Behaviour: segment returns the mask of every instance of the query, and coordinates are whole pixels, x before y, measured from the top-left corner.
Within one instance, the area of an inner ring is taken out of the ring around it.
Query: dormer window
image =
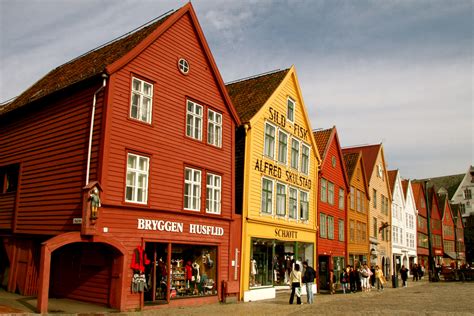
[[[152,110],[153,88],[152,84],[137,78],[132,78],[132,89],[131,100],[130,117],[147,123],[151,123]]]
[[[288,96],[287,103],[287,118],[290,122],[294,123],[294,119],[295,105],[295,101],[289,97]]]

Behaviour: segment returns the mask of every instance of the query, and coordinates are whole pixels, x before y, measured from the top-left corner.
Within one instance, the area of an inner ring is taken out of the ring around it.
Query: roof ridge
[[[282,69],[278,69],[280,68],[258,74],[242,78],[230,81],[225,83],[225,85],[229,85],[245,81],[254,79],[268,75],[283,71],[289,70],[291,68]]]

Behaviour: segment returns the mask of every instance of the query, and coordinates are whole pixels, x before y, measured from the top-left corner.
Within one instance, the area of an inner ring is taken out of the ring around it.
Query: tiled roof
[[[284,69],[286,70],[277,71],[270,73],[226,84],[227,91],[238,114],[242,122],[248,122],[262,107],[281,83],[290,69]]]
[[[126,36],[93,50],[54,69],[47,74],[10,103],[0,108],[0,116],[15,109],[79,82],[103,73],[106,67],[119,59],[134,48],[160,25],[171,16],[177,12],[166,16]]]
[[[459,174],[455,175],[445,176],[440,177],[430,178],[428,183],[428,187],[435,187],[436,193],[439,189],[443,188],[446,189],[448,193],[449,199],[451,199],[464,178],[465,174]],[[419,181],[424,181],[424,179],[423,179]]]
[[[393,195],[394,193],[395,183],[398,170],[391,170],[386,173],[388,173],[389,181],[390,188],[392,192]]]
[[[314,137],[317,145],[318,150],[322,160],[323,160],[324,162],[325,158],[324,156],[327,150],[326,149],[328,146],[329,140],[334,128],[335,127],[328,129],[324,130],[320,130],[313,132]]]
[[[402,180],[402,190],[404,197],[404,199],[406,199],[408,195],[408,186],[409,180]]]
[[[364,163],[365,170],[367,181],[370,181],[378,154],[381,148],[381,144],[375,144],[377,145],[373,145],[361,146],[357,147],[343,148],[343,153],[347,153],[362,152]]]
[[[343,155],[346,168],[349,180],[350,179],[351,179],[358,161],[360,153],[344,153],[343,151]]]

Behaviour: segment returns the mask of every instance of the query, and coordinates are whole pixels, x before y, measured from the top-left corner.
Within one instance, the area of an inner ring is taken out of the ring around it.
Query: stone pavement
[[[214,304],[192,307],[181,307],[125,313],[115,312],[98,306],[65,300],[50,300],[51,315],[104,315],[108,313],[112,316],[127,315],[133,316],[150,315],[198,315],[202,316],[217,315],[307,315],[311,314],[326,315],[474,315],[474,283],[448,282],[429,283],[425,281],[409,282],[407,288],[387,288],[382,292],[372,291],[367,293],[335,294],[337,295],[319,294],[315,295],[315,304],[288,305],[289,292],[280,292],[275,299],[248,303]],[[29,309],[14,299],[19,297],[13,294],[0,291],[0,313],[5,313],[2,305],[16,309],[6,313],[14,313],[27,314],[31,315],[33,309]],[[34,298],[25,298],[24,302],[33,302]],[[305,295],[302,300],[306,302]],[[8,300],[7,295],[12,295]]]

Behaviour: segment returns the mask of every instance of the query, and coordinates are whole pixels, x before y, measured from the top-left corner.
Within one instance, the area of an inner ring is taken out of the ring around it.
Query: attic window
[[[335,167],[336,167],[336,157],[334,156],[332,156],[332,166]]]
[[[180,58],[178,62],[178,67],[181,73],[185,75],[188,74],[190,69],[189,64],[187,60],[183,58]]]

